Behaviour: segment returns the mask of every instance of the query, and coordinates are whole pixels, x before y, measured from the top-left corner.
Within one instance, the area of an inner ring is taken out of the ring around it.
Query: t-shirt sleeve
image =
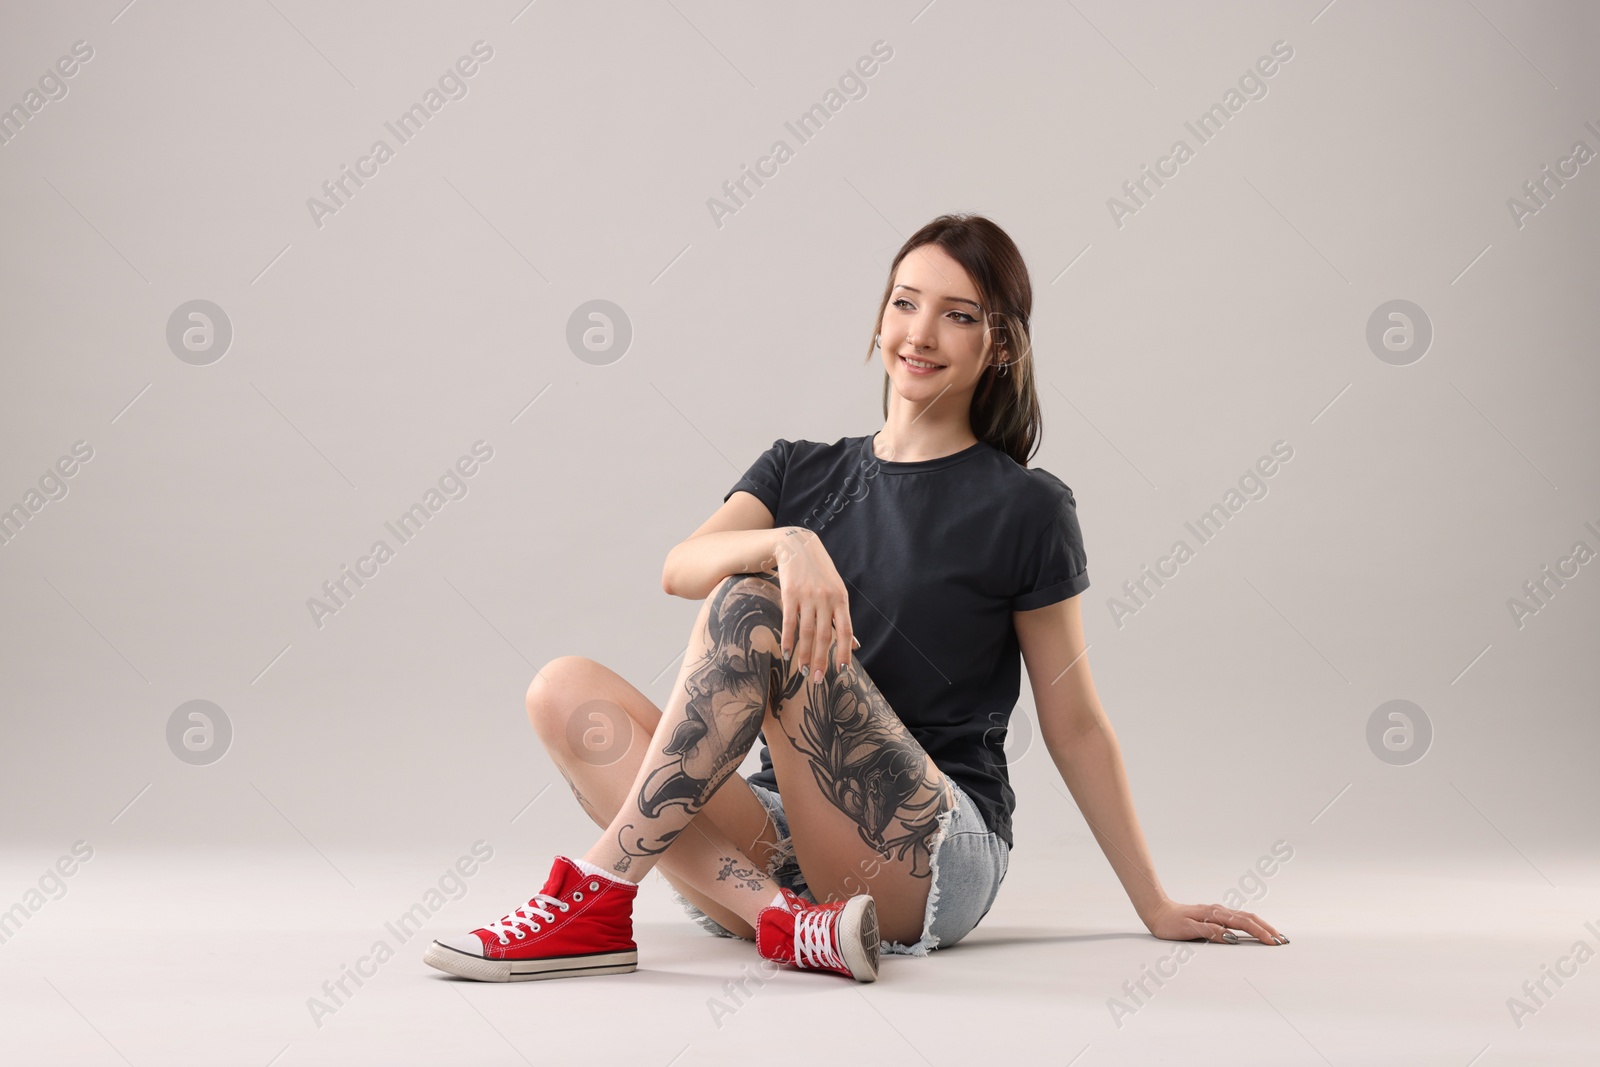
[[[1085,547],[1076,512],[1075,499],[1070,489],[1052,477],[1052,481],[1057,488],[1056,504],[1031,556],[1024,562],[1021,592],[1012,598],[1012,611],[1027,611],[1050,605],[1078,594],[1089,586]]]
[[[770,448],[760,455],[747,471],[723,497],[725,503],[735,492],[744,491],[753,495],[763,503],[775,519],[778,514],[781,492],[793,442],[781,438],[776,440]]]

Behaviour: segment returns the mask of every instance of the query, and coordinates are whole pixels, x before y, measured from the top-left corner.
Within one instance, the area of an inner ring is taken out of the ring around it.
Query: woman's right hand
[[[783,613],[781,645],[786,660],[810,678],[819,678],[827,675],[829,646],[837,634],[841,662],[835,665],[841,670],[848,662],[852,649],[857,646],[850,618],[848,589],[816,533],[800,527],[787,527],[780,539],[776,555]]]

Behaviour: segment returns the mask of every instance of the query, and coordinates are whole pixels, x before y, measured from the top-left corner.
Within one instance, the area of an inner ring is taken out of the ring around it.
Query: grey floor
[[[102,847],[0,947],[0,1064],[210,1065],[623,1063],[648,1067],[731,1062],[978,1063],[1121,1064],[1437,1064],[1442,1066],[1600,1063],[1600,961],[1587,959],[1517,1024],[1506,1003],[1580,942],[1600,946],[1600,866],[1541,857],[1537,870],[1509,848],[1419,862],[1413,856],[1356,870],[1303,843],[1253,906],[1293,939],[1289,947],[1193,945],[1193,957],[1160,965],[1170,976],[1137,1005],[1122,988],[1181,947],[1146,935],[1089,838],[1035,839],[1018,853],[992,913],[964,943],[925,959],[887,958],[880,982],[862,987],[838,977],[788,971],[735,997],[728,984],[756,971],[753,945],[708,937],[679,912],[655,874],[646,879],[635,915],[641,968],[631,975],[499,986],[450,980],[419,962],[427,937],[479,925],[537,889],[549,861],[506,843],[438,909],[424,932],[400,945],[384,924],[421,900],[455,856],[440,850],[413,856],[338,853],[338,867],[308,846],[234,853]],[[398,950],[331,1012],[314,1018],[308,1002],[381,939]],[[1198,884],[1228,885],[1232,868],[1219,848],[1187,857],[1168,849],[1162,866]],[[53,858],[44,849],[10,849],[0,859],[1,885],[17,900]],[[1112,997],[1135,1010],[1113,1014]]]

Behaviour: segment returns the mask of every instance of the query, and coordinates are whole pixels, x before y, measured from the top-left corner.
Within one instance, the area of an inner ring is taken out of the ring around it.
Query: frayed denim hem
[[[733,939],[744,939],[723,927],[708,915],[704,913],[689,901],[669,882],[663,879],[672,895],[678,902],[693,921],[705,930],[715,936]]]
[[[937,827],[929,842],[930,866],[930,890],[925,911],[922,936],[911,945],[885,940],[880,941],[880,953],[885,954],[925,957],[939,947],[939,936],[933,930],[940,895],[939,872],[939,851],[959,805],[955,805],[938,817]]]
[[[934,831],[929,838],[930,885],[920,937],[910,945],[880,938],[880,954],[925,957],[943,946],[957,944],[971,927],[965,924],[970,914],[978,914],[973,887],[960,881],[977,877],[975,849],[992,853],[1001,848],[989,832],[986,844],[976,844],[983,825],[981,813],[965,791],[952,783],[957,803],[938,817]],[[767,877],[813,904],[817,903],[799,868],[777,793],[752,784],[778,831],[778,846],[768,862]],[[668,883],[673,895],[695,923],[714,936],[745,940],[703,913]],[[985,915],[992,903],[1009,856],[1002,852],[993,857],[995,881],[982,911]],[[954,840],[950,837],[956,812],[966,809],[963,828]],[[944,936],[935,928],[941,905],[945,905]],[[963,845],[951,855],[940,857],[945,845],[956,841]],[[941,886],[941,871],[959,881],[947,887]]]

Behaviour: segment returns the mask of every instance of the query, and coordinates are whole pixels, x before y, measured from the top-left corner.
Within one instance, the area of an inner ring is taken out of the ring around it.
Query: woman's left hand
[[[1237,943],[1238,938],[1229,928],[1240,930],[1268,945],[1289,944],[1288,940],[1269,924],[1253,913],[1231,909],[1219,904],[1205,905],[1184,905],[1169,900],[1159,906],[1144,920],[1151,933],[1157,938],[1178,941],[1200,939],[1217,942]]]

